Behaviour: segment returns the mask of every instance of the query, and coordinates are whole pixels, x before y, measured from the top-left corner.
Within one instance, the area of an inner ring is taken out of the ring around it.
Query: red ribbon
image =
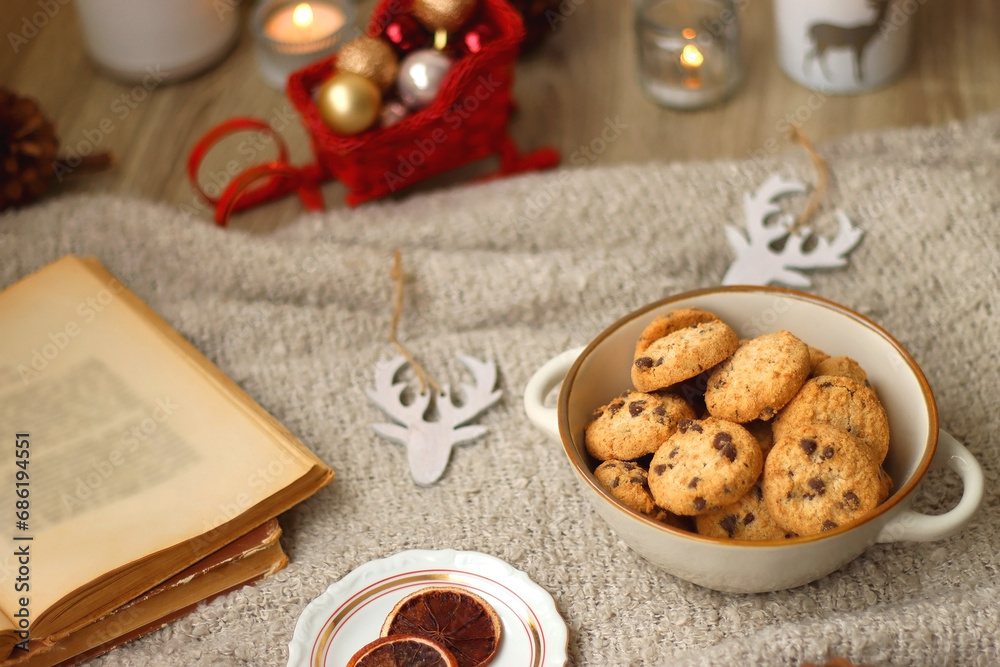
[[[187,167],[188,176],[194,190],[215,209],[214,220],[220,226],[227,226],[231,214],[293,193],[297,194],[306,209],[310,211],[320,211],[325,208],[319,185],[328,177],[316,162],[297,168],[289,163],[288,150],[282,138],[265,122],[255,118],[243,117],[228,120],[208,131],[195,145],[190,155]],[[218,197],[211,196],[202,187],[198,179],[198,172],[202,161],[210,149],[221,139],[235,132],[255,130],[265,132],[273,138],[278,150],[278,159],[250,167],[236,175],[226,186]]]

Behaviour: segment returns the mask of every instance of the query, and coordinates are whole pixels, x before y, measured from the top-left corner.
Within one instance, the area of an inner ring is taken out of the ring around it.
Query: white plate
[[[307,606],[298,620],[289,649],[288,667],[341,667],[362,647],[378,637],[383,622],[396,603],[406,595],[427,585],[444,584],[465,588],[479,595],[493,605],[503,623],[500,649],[490,667],[562,667],[567,661],[567,628],[550,594],[529,579],[525,573],[492,556],[478,552],[446,550],[437,551],[411,550],[364,564],[333,584]]]

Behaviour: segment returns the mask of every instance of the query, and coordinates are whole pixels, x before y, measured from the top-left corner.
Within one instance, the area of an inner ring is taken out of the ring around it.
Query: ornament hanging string
[[[400,250],[394,250],[392,274],[395,285],[394,311],[390,326],[390,340],[400,353],[391,359],[380,361],[375,366],[375,386],[365,392],[372,402],[391,418],[392,423],[375,423],[372,428],[382,437],[405,446],[412,479],[420,486],[432,485],[444,474],[454,446],[469,443],[483,436],[488,431],[485,426],[468,423],[499,400],[503,392],[496,388],[497,370],[495,362],[481,360],[459,353],[456,358],[472,374],[474,384],[460,384],[461,401],[456,406],[455,395],[449,384],[442,389],[398,339],[397,329],[402,313],[405,283]],[[420,381],[420,393],[404,403],[403,396],[408,390],[409,381],[396,382],[396,375],[408,362]],[[427,385],[433,386],[435,394],[428,390]]]
[[[393,263],[391,274],[395,284],[394,310],[390,326],[390,340],[400,353],[407,359],[417,376],[420,383],[420,393],[424,394],[429,384],[438,394],[442,394],[442,388],[417,361],[405,346],[398,340],[397,329],[402,313],[406,278],[402,268],[401,252],[397,249],[394,250]]]
[[[789,232],[794,233],[811,219],[819,209],[826,193],[828,182],[828,168],[825,161],[815,148],[807,136],[797,126],[792,126],[789,135],[789,140],[802,146],[808,154],[817,172],[817,180],[804,209],[792,227],[789,228]]]

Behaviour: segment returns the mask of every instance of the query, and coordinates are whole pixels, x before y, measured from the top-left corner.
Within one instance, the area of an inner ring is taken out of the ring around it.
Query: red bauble
[[[479,53],[485,45],[489,43],[496,35],[496,30],[491,24],[484,22],[480,22],[473,25],[467,30],[462,33],[456,46],[462,55],[473,54]]]
[[[510,4],[522,15],[525,28],[525,36],[521,48],[521,53],[525,53],[534,49],[550,34],[556,30],[565,20],[567,15],[563,14],[560,8],[561,0],[509,0]]]
[[[432,36],[412,15],[397,15],[383,30],[381,37],[390,43],[400,56],[404,55],[416,50],[425,48],[431,45]]]

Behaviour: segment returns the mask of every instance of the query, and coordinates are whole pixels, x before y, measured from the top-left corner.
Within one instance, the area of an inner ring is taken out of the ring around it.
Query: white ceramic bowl
[[[636,552],[675,576],[715,590],[740,593],[774,591],[802,585],[827,575],[852,560],[875,542],[925,541],[945,538],[967,525],[983,497],[983,473],[977,461],[965,447],[939,428],[936,407],[928,382],[910,354],[878,325],[849,309],[816,296],[785,289],[761,287],[726,287],[685,293],[651,304],[615,322],[584,348],[565,351],[542,366],[529,381],[524,394],[525,411],[537,426],[562,444],[586,496],[611,528]],[[709,538],[661,524],[624,506],[596,481],[591,471],[596,463],[586,451],[582,434],[594,410],[631,386],[630,371],[635,343],[644,327],[658,314],[677,307],[699,307],[716,313],[744,339],[783,329],[831,355],[848,355],[862,364],[889,417],[891,440],[885,468],[895,482],[891,497],[867,516],[820,535],[766,542],[737,541]],[[915,489],[929,469],[948,466],[961,476],[964,486],[962,498],[953,509],[943,515],[923,515],[910,509]],[[556,408],[546,407],[545,398],[562,382]]]

